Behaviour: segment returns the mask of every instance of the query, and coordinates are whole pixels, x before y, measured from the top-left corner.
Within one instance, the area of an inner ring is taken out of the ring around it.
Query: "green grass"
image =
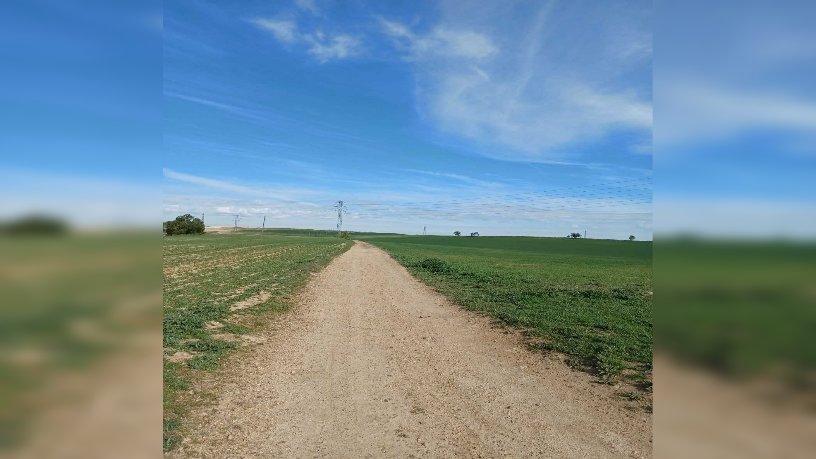
[[[295,294],[313,272],[318,271],[334,257],[350,247],[352,242],[331,237],[289,236],[273,232],[238,232],[234,234],[215,234],[172,236],[164,239],[164,316],[163,323],[165,356],[179,351],[191,353],[194,357],[184,362],[164,362],[164,447],[167,451],[175,446],[185,413],[183,394],[200,372],[216,369],[226,354],[238,346],[233,340],[218,339],[217,334],[245,334],[262,325],[269,314],[286,310]],[[245,300],[257,298],[262,294],[269,294],[267,299],[252,307],[231,312],[230,306]],[[204,326],[211,321],[219,322],[224,327],[211,330]]]
[[[816,244],[800,242],[697,240],[660,240],[655,249],[657,322],[656,347],[687,362],[733,377],[771,376],[798,386],[813,388],[813,372],[816,367],[816,351],[812,343],[812,335],[816,325],[816,310],[813,306],[816,295]]]
[[[161,260],[157,237],[151,234],[133,233],[116,234],[99,232],[85,234],[0,236],[0,298],[4,299],[0,312],[0,407],[0,451],[22,445],[34,432],[29,429],[39,415],[69,400],[88,395],[96,388],[76,389],[66,382],[94,371],[102,364],[124,358],[146,334],[157,331],[160,318],[158,292],[158,270]]]
[[[570,356],[570,363],[596,374],[603,382],[612,382],[622,374],[641,387],[650,387],[652,354],[652,283],[651,242],[641,242],[520,237],[353,236],[384,249],[420,279],[467,309],[489,314],[501,322],[525,329],[541,349],[561,352]]]
[[[303,229],[295,228],[267,228],[264,230],[256,228],[250,229],[242,229],[238,232],[245,234],[267,234],[291,236],[324,237],[334,237],[339,233],[335,230]],[[386,236],[399,235],[395,233],[354,232],[349,232],[349,234],[355,238],[358,236]]]

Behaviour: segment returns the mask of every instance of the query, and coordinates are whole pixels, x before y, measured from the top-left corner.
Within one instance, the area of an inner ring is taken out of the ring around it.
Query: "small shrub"
[[[452,266],[447,262],[443,260],[436,258],[426,258],[419,263],[418,266],[423,269],[435,273],[448,273],[453,272]]]
[[[594,366],[598,374],[600,382],[611,384],[615,379],[623,371],[625,367],[620,350],[609,346],[600,346],[600,348],[595,350],[593,360]]]

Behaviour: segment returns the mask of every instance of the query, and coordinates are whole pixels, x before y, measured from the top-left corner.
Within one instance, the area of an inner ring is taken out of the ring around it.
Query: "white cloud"
[[[789,132],[812,133],[816,128],[816,102],[811,98],[763,88],[726,88],[710,81],[694,80],[680,80],[665,78],[660,82],[657,102],[661,109],[661,122],[655,127],[655,139],[664,147],[687,141],[710,140],[738,135],[758,129],[778,129]]]
[[[274,189],[270,189],[266,187],[242,185],[222,180],[188,174],[179,172],[164,167],[163,172],[163,176],[168,179],[212,189],[232,193],[258,197],[269,198],[284,202],[292,203],[309,195],[313,195],[314,191],[303,189],[284,188]]]
[[[247,187],[220,180],[203,177],[177,172],[164,167],[163,172],[164,177],[174,180],[230,192],[246,194],[255,194],[257,190]]]
[[[320,13],[320,11],[315,2],[315,0],[295,0],[295,5],[302,10],[309,12],[316,15]]]
[[[440,172],[411,169],[403,169],[404,171],[428,176],[445,178],[448,179],[452,179],[470,185],[475,185],[486,188],[493,188],[502,186],[502,183],[483,180],[460,174],[445,172]]]
[[[361,42],[358,38],[348,35],[342,34],[329,37],[325,37],[321,34],[315,34],[313,35],[308,35],[303,38],[311,44],[308,51],[318,62],[324,63],[333,60],[339,60],[354,56],[360,53],[361,49]]]
[[[455,57],[479,60],[487,58],[497,53],[498,48],[488,36],[469,30],[456,30],[440,26],[435,28],[430,32],[424,35],[417,35],[404,25],[397,22],[380,18],[380,24],[384,33],[396,41],[398,45],[409,52],[408,59],[424,60],[439,57],[446,58]]]
[[[363,49],[362,40],[358,37],[346,34],[328,34],[318,30],[310,33],[300,31],[296,23],[290,20],[269,19],[263,18],[255,18],[249,21],[258,27],[271,33],[280,42],[289,45],[299,44],[307,47],[307,52],[316,60],[322,64],[334,60],[341,60],[360,55]]]
[[[431,71],[422,94],[425,109],[441,128],[474,139],[509,146],[518,151],[514,156],[525,159],[562,157],[559,148],[583,140],[596,139],[618,128],[633,128],[648,131],[652,120],[651,106],[634,95],[621,92],[599,92],[594,88],[566,82],[553,82],[552,86],[544,85],[533,90],[530,83],[511,78],[494,78],[481,68],[475,67],[470,69],[450,70],[441,74]]]
[[[419,110],[439,130],[493,146],[482,152],[493,157],[539,161],[567,159],[574,147],[603,140],[615,132],[635,132],[647,137],[652,125],[650,76],[651,36],[647,22],[641,18],[649,12],[647,4],[601,5],[590,10],[571,3],[551,3],[541,6],[531,1],[523,7],[536,9],[533,14],[519,15],[519,6],[477,1],[465,6],[442,1],[440,20],[425,32],[419,28],[385,18],[379,18],[381,31],[413,66],[417,84],[416,97]]]
[[[296,25],[293,21],[287,20],[281,20],[260,18],[256,18],[249,21],[257,26],[272,33],[276,39],[284,43],[293,43],[299,39],[299,33]]]

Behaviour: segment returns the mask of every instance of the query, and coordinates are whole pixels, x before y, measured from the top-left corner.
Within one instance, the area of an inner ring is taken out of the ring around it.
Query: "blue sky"
[[[242,215],[241,225],[257,226],[266,214],[270,225],[333,228],[332,203],[341,198],[350,205],[347,229],[439,233],[479,231],[483,234],[561,235],[586,229],[589,236],[650,238],[653,188],[655,231],[725,235],[814,237],[816,190],[811,183],[816,166],[816,92],[812,83],[816,62],[815,3],[802,0],[780,4],[769,0],[656,2],[652,13],[650,2],[332,2],[328,1],[200,2],[160,2],[87,0],[80,9],[58,0],[9,1],[0,17],[0,48],[1,195],[0,218],[36,211],[60,214],[78,226],[140,223],[152,227],[180,212],[206,213],[209,224],[230,224],[234,212]],[[651,144],[652,80],[654,84],[654,148]]]
[[[659,56],[654,65],[655,229],[657,233],[695,233],[721,237],[791,237],[813,239],[816,234],[816,189],[813,178],[816,171],[816,89],[813,84],[816,71],[816,31],[812,25],[816,14],[816,2],[801,0],[780,3],[767,0],[732,0],[711,3],[700,0],[674,2],[656,1],[654,42]]]
[[[75,4],[58,0],[4,1],[0,22],[0,102],[0,155],[2,159],[0,170],[0,218],[34,212],[57,214],[80,226],[145,224],[161,218],[162,152],[162,27],[160,2],[135,0],[127,1],[86,0],[80,9]]]
[[[480,1],[430,2],[346,2],[300,0],[267,2],[168,2],[164,8],[164,218],[183,213],[206,213],[207,224],[230,224],[237,213],[243,226],[258,226],[265,214],[269,226],[333,228],[332,202],[342,199],[349,205],[346,229],[418,233],[449,234],[453,231],[560,236],[578,230],[596,237],[651,239],[651,2],[502,2]]]

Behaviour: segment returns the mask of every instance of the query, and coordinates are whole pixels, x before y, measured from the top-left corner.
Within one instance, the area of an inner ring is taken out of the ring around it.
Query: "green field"
[[[652,347],[651,242],[642,242],[513,237],[447,237],[384,235],[355,233],[351,237],[383,247],[420,279],[469,310],[487,313],[504,323],[525,329],[536,347],[568,354],[571,364],[594,373],[603,381],[617,380],[621,374],[640,387],[650,388]],[[167,237],[164,241],[164,306],[165,450],[176,444],[185,412],[194,401],[187,395],[190,383],[216,367],[230,350],[239,348],[266,321],[267,313],[285,310],[309,276],[352,245],[352,241],[328,236],[329,232],[302,230],[269,230],[263,233],[251,230],[227,234],[213,234]]]
[[[35,419],[74,400],[89,398],[99,387],[108,384],[108,380],[95,381],[99,386],[72,387],[76,381],[142,347],[145,338],[157,337],[160,312],[158,267],[161,261],[157,236],[138,232],[119,234],[98,232],[89,234],[0,236],[0,296],[4,301],[0,311],[0,407],[0,451],[19,446],[38,434]]]
[[[816,351],[812,343],[812,335],[816,325],[816,310],[813,306],[816,295],[816,245],[811,242],[692,240],[660,240],[655,249],[656,284],[657,290],[656,302],[657,348],[687,362],[734,377],[770,376],[775,379],[785,380],[798,390],[813,390],[813,373],[816,368]]]
[[[178,433],[188,402],[182,398],[191,381],[198,379],[197,372],[214,370],[227,352],[246,343],[253,330],[263,325],[267,313],[285,310],[311,273],[319,270],[333,258],[351,247],[350,241],[332,237],[310,237],[288,236],[273,233],[239,232],[235,234],[174,236],[164,239],[164,317],[163,322],[165,357],[164,364],[164,448],[170,450],[178,440]]]
[[[640,387],[650,388],[652,357],[652,243],[648,242],[519,237],[362,236],[354,234],[355,238],[374,244],[384,249],[420,279],[467,309],[489,314],[499,321],[525,329],[540,349],[562,352],[570,356],[570,363],[594,373],[603,381],[611,382],[623,375]]]

